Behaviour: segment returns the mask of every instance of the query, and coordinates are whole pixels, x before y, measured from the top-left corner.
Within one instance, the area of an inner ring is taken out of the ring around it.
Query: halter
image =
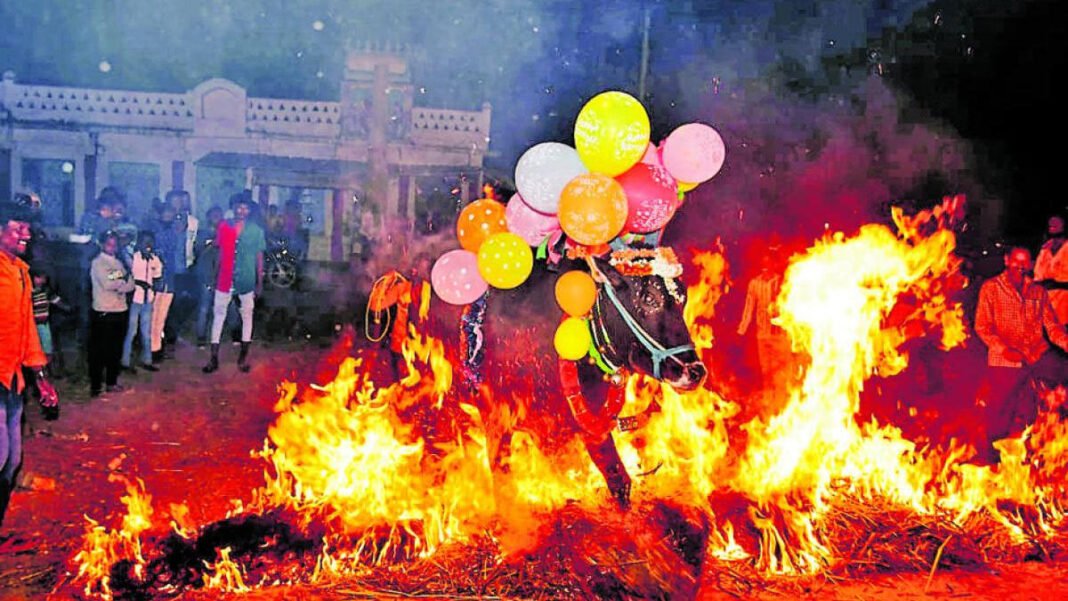
[[[612,284],[599,270],[591,259],[589,263],[595,279],[601,286],[598,296],[599,302],[602,291],[608,298],[633,335],[651,355],[653,369],[653,378],[660,380],[661,366],[666,359],[671,359],[681,366],[685,364],[676,356],[682,353],[695,350],[693,343],[667,348],[646,331],[641,326],[619,299]],[[596,325],[591,322],[595,347],[599,346],[596,341],[597,337],[597,328],[599,327],[605,344],[611,349],[615,350],[610,340],[602,319],[596,319]],[[610,367],[612,373],[619,370],[619,366],[614,365],[605,357],[604,353],[600,353],[602,360]],[[595,305],[600,315],[600,302]]]

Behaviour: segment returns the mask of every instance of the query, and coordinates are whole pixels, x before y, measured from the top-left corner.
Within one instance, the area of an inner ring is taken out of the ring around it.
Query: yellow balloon
[[[529,277],[533,266],[533,256],[530,246],[518,235],[508,232],[499,232],[486,239],[479,248],[477,256],[479,273],[491,285],[500,289],[509,289],[517,287]]]
[[[650,123],[648,115],[639,101],[628,94],[616,91],[609,91],[599,94],[586,103],[578,115],[575,126],[575,146],[582,161],[590,171],[614,177],[628,170],[642,158],[648,147],[650,135]]]
[[[678,181],[680,182],[677,182],[678,190],[682,192],[687,192],[697,187],[700,183],[691,183]]]
[[[588,352],[592,341],[588,326],[584,320],[570,316],[559,325],[554,336],[554,346],[560,357],[567,360],[578,360],[584,357]]]

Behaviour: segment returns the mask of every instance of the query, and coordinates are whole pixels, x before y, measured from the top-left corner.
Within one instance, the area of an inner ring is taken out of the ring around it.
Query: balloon
[[[562,229],[571,238],[580,244],[595,246],[612,240],[622,229],[627,217],[628,206],[625,192],[620,184],[606,175],[592,173],[579,176],[569,182],[561,194],[559,217]]]
[[[629,208],[625,230],[636,233],[649,233],[663,228],[673,216],[678,205],[677,191],[675,181],[662,166],[639,163],[616,179],[625,191]]]
[[[457,221],[457,236],[462,247],[466,250],[473,252],[477,252],[482,243],[489,237],[494,234],[507,231],[504,206],[500,203],[491,199],[480,199],[464,207]]]
[[[679,191],[684,193],[692,190],[697,187],[700,183],[695,183],[678,181],[677,183]]]
[[[475,301],[487,291],[488,287],[487,283],[479,273],[477,257],[474,253],[466,250],[456,249],[443,254],[435,263],[431,272],[431,281],[433,290],[445,302],[456,305],[464,305]]]
[[[639,101],[624,92],[610,91],[599,94],[586,103],[578,115],[575,126],[575,144],[579,156],[590,171],[612,176],[625,172],[642,158],[648,146],[650,133],[650,123],[647,113]]]
[[[588,352],[592,341],[588,326],[584,320],[574,317],[569,317],[561,322],[554,335],[554,346],[560,357],[567,360],[578,360],[584,357]]]
[[[512,196],[505,209],[505,215],[508,231],[516,234],[525,240],[529,246],[539,246],[545,238],[560,230],[559,220],[556,216],[539,213],[527,205],[518,193]]]
[[[518,235],[508,232],[501,232],[490,237],[483,243],[478,252],[477,263],[479,272],[488,283],[499,289],[509,289],[517,287],[527,279],[531,272],[533,264],[533,254],[529,245]]]
[[[597,290],[595,282],[589,274],[583,271],[573,270],[565,273],[557,279],[555,286],[555,296],[560,307],[569,315],[575,317],[580,317],[587,314],[592,307],[596,299]]]
[[[515,178],[517,190],[527,204],[536,211],[546,214],[556,214],[560,194],[565,185],[573,178],[588,171],[575,149],[564,144],[553,142],[539,143],[525,151],[516,165]]]
[[[661,159],[664,167],[679,181],[701,183],[710,179],[717,174],[722,167],[725,159],[725,145],[720,135],[710,126],[700,123],[689,123],[676,128],[664,141],[661,151]]]

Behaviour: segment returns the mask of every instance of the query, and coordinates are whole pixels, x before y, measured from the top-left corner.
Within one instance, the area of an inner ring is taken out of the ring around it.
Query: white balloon
[[[544,142],[531,147],[521,157],[516,166],[515,179],[518,192],[530,207],[543,214],[557,214],[561,191],[573,178],[588,172],[575,149],[565,144],[553,142]]]

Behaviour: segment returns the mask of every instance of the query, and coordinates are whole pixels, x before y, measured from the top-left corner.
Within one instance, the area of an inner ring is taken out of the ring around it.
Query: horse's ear
[[[597,268],[614,288],[619,289],[625,289],[627,286],[626,280],[607,259],[599,257],[594,257],[594,263]]]

